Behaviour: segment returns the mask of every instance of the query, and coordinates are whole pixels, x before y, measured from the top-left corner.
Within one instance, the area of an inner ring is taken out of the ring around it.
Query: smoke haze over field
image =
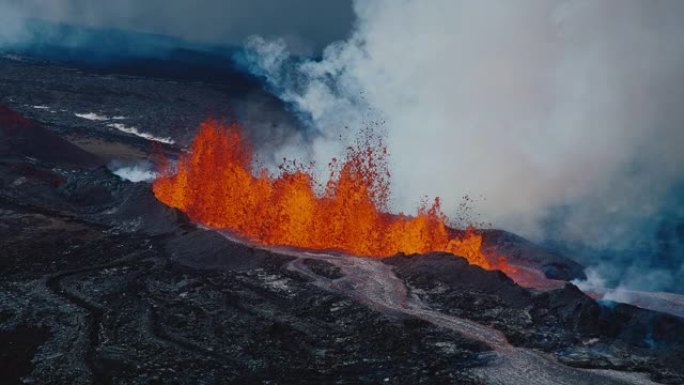
[[[350,0],[330,0],[326,1],[306,0],[199,0],[193,1],[171,0],[123,0],[101,1],[75,0],[0,0],[0,46],[7,43],[15,43],[34,38],[27,30],[26,20],[37,19],[90,27],[113,28],[161,34],[197,42],[227,45],[238,45],[251,34],[283,38],[296,50],[305,53],[320,49],[334,40],[344,38],[349,30],[353,16]]]
[[[441,195],[450,214],[465,194],[484,197],[476,208],[487,222],[538,239],[548,238],[590,246],[596,250],[608,247],[631,247],[653,237],[653,228],[643,235],[644,223],[664,212],[681,216],[681,196],[670,197],[675,186],[684,179],[684,2],[673,0],[611,0],[431,1],[355,1],[358,25],[351,39],[328,46],[321,61],[299,61],[289,57],[285,42],[251,38],[253,72],[264,76],[283,99],[291,103],[321,135],[313,142],[313,156],[320,164],[339,151],[335,144],[344,127],[353,131],[373,120],[383,121],[388,132],[395,210],[412,210],[422,195]],[[677,265],[668,271],[684,275],[679,250]],[[296,157],[300,148],[290,148]]]

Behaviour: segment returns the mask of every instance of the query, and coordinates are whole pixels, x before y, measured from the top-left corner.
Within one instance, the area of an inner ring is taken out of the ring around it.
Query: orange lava
[[[311,173],[299,167],[283,168],[277,177],[269,176],[264,169],[256,176],[252,171],[253,152],[237,124],[225,125],[213,120],[202,123],[188,154],[181,155],[175,167],[164,158],[159,166],[161,173],[152,186],[154,193],[159,200],[186,213],[190,219],[214,228],[229,229],[261,245],[285,245],[317,249],[335,249],[352,254],[376,257],[386,257],[401,252],[408,254],[435,251],[445,251],[467,258],[469,262],[487,268],[493,268],[481,250],[482,238],[473,228],[457,236],[452,236],[437,198],[432,205],[423,205],[415,216],[395,215],[386,212],[389,188],[388,175],[384,170],[386,155],[384,148],[371,145],[369,141],[361,143],[360,148],[350,148],[344,162],[331,161],[331,177],[321,193],[317,193]]]

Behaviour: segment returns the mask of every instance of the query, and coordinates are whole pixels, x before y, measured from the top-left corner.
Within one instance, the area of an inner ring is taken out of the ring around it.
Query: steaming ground
[[[130,164],[124,164],[121,162],[113,162],[108,165],[108,168],[116,175],[126,180],[133,182],[152,182],[158,175],[154,170],[154,166],[149,162],[141,162]]]
[[[568,249],[589,264],[614,273],[611,282],[642,289],[684,290],[679,283],[684,275],[681,232],[663,241],[662,226],[682,227],[684,195],[678,187],[684,179],[684,112],[679,106],[684,98],[684,3],[673,1],[538,1],[437,1],[433,2],[376,0],[354,2],[357,21],[352,37],[328,46],[321,60],[308,60],[290,56],[286,42],[255,37],[248,41],[250,70],[266,79],[283,100],[288,101],[315,133],[304,154],[300,144],[282,150],[292,156],[309,156],[322,164],[339,150],[336,144],[340,135],[349,137],[371,122],[383,122],[390,151],[395,210],[412,211],[421,196],[441,196],[448,213],[454,213],[462,195],[474,196],[483,221]],[[668,243],[669,253],[644,252],[644,244]],[[654,279],[643,279],[638,272],[650,271]]]

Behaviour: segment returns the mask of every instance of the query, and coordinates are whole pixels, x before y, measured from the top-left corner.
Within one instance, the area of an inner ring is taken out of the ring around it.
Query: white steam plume
[[[113,161],[108,166],[112,173],[125,180],[137,183],[140,182],[151,182],[157,177],[157,173],[153,169],[152,163],[148,161],[142,161],[132,164],[119,161]]]
[[[612,242],[621,236],[620,219],[646,216],[658,209],[658,203],[682,177],[684,169],[684,50],[684,2],[675,0],[557,0],[481,1],[449,0],[417,1],[372,0],[355,2],[356,30],[348,40],[328,46],[320,61],[303,61],[289,56],[285,42],[253,38],[248,42],[254,73],[265,76],[274,89],[320,132],[307,152],[321,165],[339,153],[338,138],[343,127],[357,129],[372,119],[384,121],[387,130],[395,209],[412,211],[422,195],[442,196],[447,212],[453,212],[465,193],[486,198],[475,208],[492,224],[530,236],[538,235],[539,221],[551,207],[570,206],[566,224],[559,229],[566,238],[590,242]],[[282,150],[299,157],[297,145]]]

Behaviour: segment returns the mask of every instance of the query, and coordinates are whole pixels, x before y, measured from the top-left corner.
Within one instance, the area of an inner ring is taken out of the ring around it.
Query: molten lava
[[[164,158],[160,165],[160,175],[153,184],[153,192],[159,200],[186,213],[190,219],[214,228],[229,229],[257,243],[265,245],[285,245],[317,249],[335,249],[357,255],[385,257],[401,252],[409,254],[436,251],[445,251],[467,258],[469,262],[487,268],[493,267],[481,251],[482,236],[471,229],[458,236],[452,236],[437,198],[432,205],[423,205],[416,216],[394,215],[386,212],[389,187],[388,174],[382,170],[387,155],[383,147],[375,147],[366,142],[358,148],[350,148],[343,163],[331,162],[331,178],[321,193],[317,193],[311,173],[301,168],[283,168],[279,177],[270,177],[264,169],[257,176],[252,173],[253,154],[251,146],[245,140],[237,123],[227,126],[211,120],[203,123],[187,154],[182,155],[175,166]]]

